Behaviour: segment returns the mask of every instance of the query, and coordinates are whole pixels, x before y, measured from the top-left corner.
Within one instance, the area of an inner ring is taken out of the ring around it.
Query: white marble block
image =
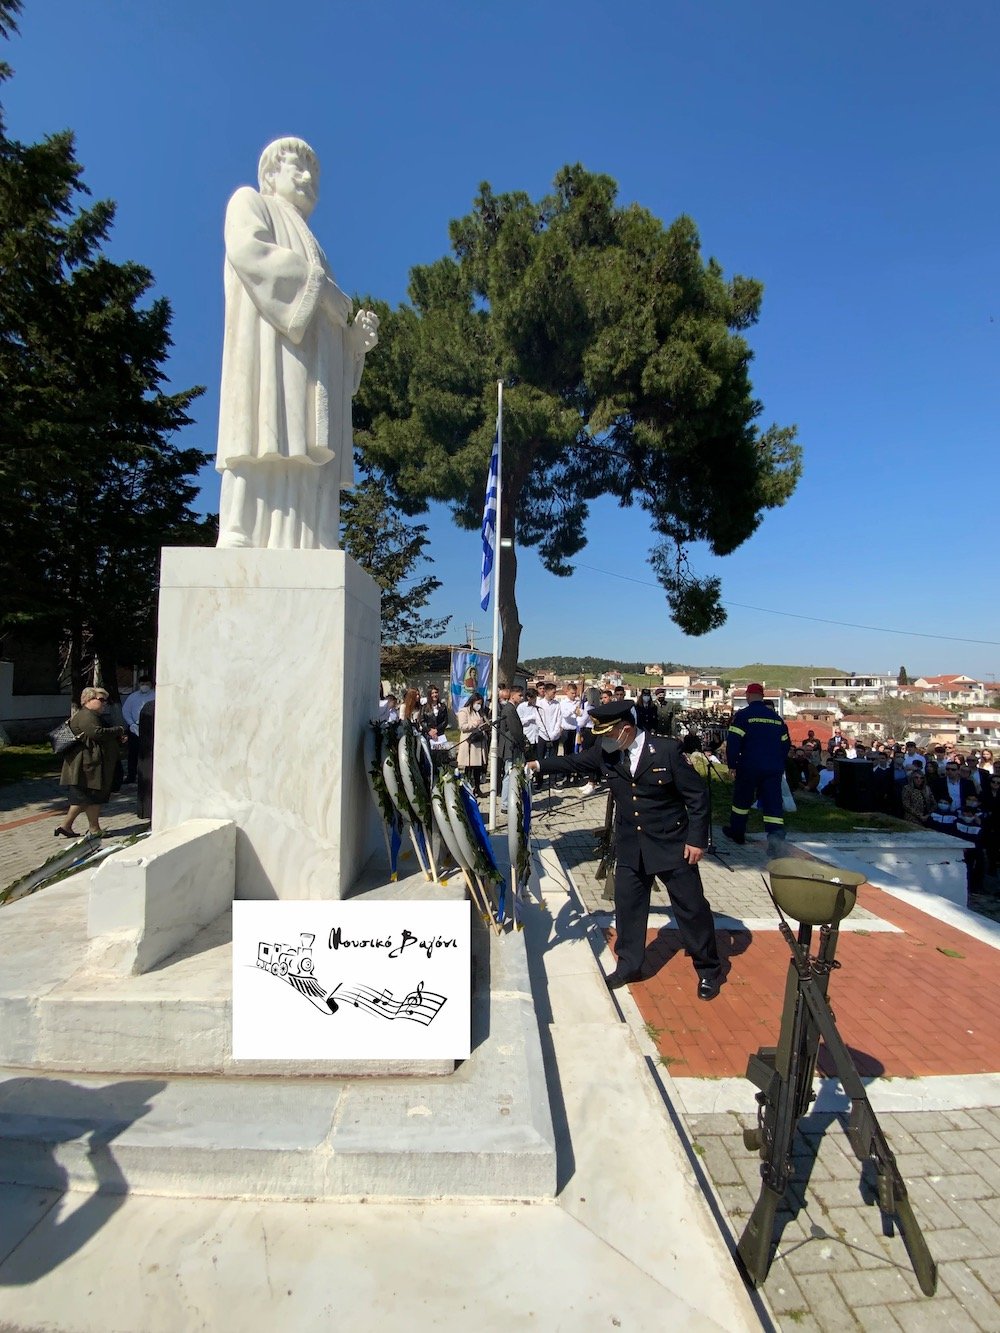
[[[162,554],[159,617],[153,799],[154,833],[195,818],[231,820],[236,824],[236,897],[248,899],[317,899],[345,897],[377,843],[377,824],[363,769],[362,750],[365,726],[376,713],[379,675],[380,593],[374,581],[342,551],[168,548]]]
[[[142,975],[195,937],[199,931],[231,908],[235,886],[235,826],[229,821],[194,820],[152,836],[133,846],[112,854],[92,874],[88,906],[88,936],[92,942],[90,960],[92,967],[125,975]]]

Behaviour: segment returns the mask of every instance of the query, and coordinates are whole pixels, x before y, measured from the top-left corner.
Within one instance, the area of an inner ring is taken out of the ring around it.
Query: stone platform
[[[399,1062],[311,1062],[292,1071],[270,1063],[234,1062],[229,1052],[231,947],[227,913],[164,965],[140,977],[105,979],[87,973],[83,963],[87,884],[69,881],[6,909],[0,947],[0,1064],[7,1066],[0,1088],[0,1181],[22,1185],[92,1187],[96,1176],[102,1190],[224,1198],[549,1198],[556,1191],[554,1136],[522,934],[496,937],[475,922],[472,1055],[456,1069],[453,1061]],[[392,886],[358,886],[373,896],[420,898],[452,896],[461,891],[413,876]],[[94,1078],[97,1068],[125,1078]]]
[[[0,1064],[29,1070],[134,1075],[144,1074],[227,1075],[450,1075],[454,1069],[454,1060],[339,1061],[300,1063],[234,1061],[231,1051],[231,911],[218,917],[158,966],[139,976],[112,975],[96,963],[86,932],[91,872],[83,873],[5,908],[0,943]],[[358,882],[351,898],[389,896],[395,899],[451,899],[465,896],[460,881],[441,887],[416,874],[387,887],[381,858],[374,857]]]

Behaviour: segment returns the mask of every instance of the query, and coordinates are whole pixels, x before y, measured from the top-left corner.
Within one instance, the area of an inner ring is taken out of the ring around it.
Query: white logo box
[[[470,1055],[471,966],[469,902],[412,901],[356,903],[336,901],[238,901],[233,903],[233,1055],[236,1060],[463,1059]]]

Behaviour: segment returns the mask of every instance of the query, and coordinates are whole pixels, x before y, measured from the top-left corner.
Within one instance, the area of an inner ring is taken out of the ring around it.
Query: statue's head
[[[298,138],[287,137],[272,141],[262,152],[258,165],[258,180],[261,193],[265,195],[274,194],[284,199],[306,217],[310,215],[317,201],[320,169],[318,159],[310,145]]]

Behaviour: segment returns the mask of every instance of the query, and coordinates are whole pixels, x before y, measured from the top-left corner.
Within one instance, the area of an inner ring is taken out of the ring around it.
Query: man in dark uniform
[[[727,736],[727,764],[734,775],[731,818],[722,831],[734,842],[744,844],[749,810],[756,799],[760,800],[766,832],[769,836],[784,837],[784,826],[781,781],[790,747],[790,740],[784,720],[765,704],[763,686],[753,683],[746,687],[747,706],[734,714]]]
[[[673,733],[673,720],[675,709],[672,705],[668,705],[666,698],[666,692],[664,687],[658,687],[654,693],[654,701],[657,712],[656,721],[652,729],[655,734],[670,737]]]
[[[706,786],[672,739],[651,737],[638,730],[632,705],[626,700],[596,706],[591,713],[595,743],[590,749],[573,756],[545,758],[538,766],[543,773],[580,773],[607,780],[615,798],[617,863],[615,874],[615,898],[618,959],[616,969],[607,979],[612,990],[641,979],[653,877],[659,877],[667,890],[680,935],[699,977],[697,992],[699,999],[712,1000],[720,991],[721,971],[712,913],[705,896],[697,865],[708,843],[708,799]]]
[[[524,728],[518,709],[522,701],[521,685],[516,684],[512,686],[501,685],[498,690],[499,706],[497,728],[498,766],[502,781],[500,801],[500,809],[504,814],[507,810],[511,770],[514,763],[524,755],[526,746]]]

